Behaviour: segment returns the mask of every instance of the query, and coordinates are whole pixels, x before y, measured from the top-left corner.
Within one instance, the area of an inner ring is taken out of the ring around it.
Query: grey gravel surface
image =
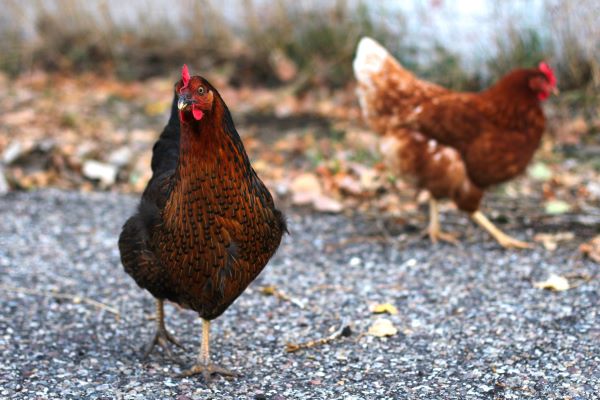
[[[194,361],[200,337],[200,322],[193,312],[167,305],[167,325],[187,348],[175,352],[180,361],[167,359],[159,350],[142,362],[140,348],[154,333],[153,300],[122,271],[116,243],[120,227],[135,207],[137,198],[109,193],[84,194],[49,190],[30,193],[12,193],[0,199],[0,398],[45,399],[121,398],[126,399],[480,399],[593,399],[600,391],[600,365],[599,266],[577,255],[577,247],[588,231],[552,253],[538,247],[532,251],[504,251],[461,216],[454,217],[454,227],[465,226],[463,245],[431,245],[401,226],[393,239],[380,241],[374,221],[363,215],[316,215],[300,210],[287,212],[291,234],[258,280],[212,326],[213,359],[243,374],[236,380],[217,379],[208,387],[200,377],[180,379],[175,375]],[[399,332],[385,339],[367,335],[367,330],[378,317],[368,310],[373,303],[392,303],[400,313],[388,316]],[[565,292],[550,292],[534,288],[532,283],[546,278],[551,272],[571,276],[579,286]],[[351,334],[314,348],[286,354],[285,345],[325,337],[341,326],[350,325]],[[265,295],[260,289],[265,285],[272,285],[296,301]],[[521,233],[512,231],[522,238],[534,232],[530,229]]]

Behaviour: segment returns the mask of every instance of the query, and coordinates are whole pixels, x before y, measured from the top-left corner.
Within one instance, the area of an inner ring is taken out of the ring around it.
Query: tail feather
[[[359,42],[355,58],[353,62],[353,67],[356,78],[362,84],[372,86],[373,84],[373,77],[382,71],[387,60],[392,58],[388,51],[373,39],[364,36]]]
[[[179,153],[180,129],[180,125],[177,104],[178,98],[177,94],[174,94],[171,110],[171,114],[168,122],[153,148],[153,153],[151,165],[154,177],[160,175],[168,171],[175,169],[178,161]]]
[[[381,134],[392,126],[400,125],[407,120],[411,113],[419,111],[418,107],[420,103],[429,99],[434,96],[447,92],[447,90],[434,84],[420,80],[408,70],[404,69],[396,59],[383,47],[373,39],[366,37],[360,40],[353,64],[354,73],[358,82],[357,94],[364,117],[371,125],[373,129]]]

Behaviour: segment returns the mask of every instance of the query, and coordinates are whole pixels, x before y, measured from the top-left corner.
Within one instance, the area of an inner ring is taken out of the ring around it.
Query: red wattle
[[[193,105],[192,108],[192,113],[195,119],[197,120],[201,120],[203,116],[203,111],[195,107],[197,106]]]

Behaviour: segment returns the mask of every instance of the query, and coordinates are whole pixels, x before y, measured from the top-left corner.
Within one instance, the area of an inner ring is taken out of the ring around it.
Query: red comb
[[[539,66],[538,67],[541,72],[545,75],[548,80],[549,84],[552,86],[556,86],[557,81],[556,76],[555,76],[553,71],[548,64],[544,62],[540,62]]]
[[[189,83],[190,77],[187,65],[185,63],[182,68],[182,74],[183,88],[187,87],[188,83]]]

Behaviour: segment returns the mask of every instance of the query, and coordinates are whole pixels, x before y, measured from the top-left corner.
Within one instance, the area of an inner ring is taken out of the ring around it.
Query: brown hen
[[[153,175],[144,192],[137,213],[126,222],[119,239],[119,247],[125,271],[132,276],[138,285],[147,290],[157,299],[157,333],[147,352],[157,343],[167,349],[167,341],[177,343],[167,331],[164,324],[163,301],[168,300],[198,312],[203,322],[202,342],[198,363],[182,375],[202,373],[207,381],[213,373],[231,375],[230,371],[210,363],[209,340],[210,321],[220,316],[258,275],[278,248],[283,234],[287,230],[285,220],[281,212],[275,208],[272,197],[251,166],[241,140],[234,126],[230,112],[216,89],[208,81],[197,75],[190,78],[185,65],[181,79],[176,85],[170,120],[153,149],[152,167]]]
[[[556,80],[550,68],[543,62],[539,68],[514,70],[488,89],[479,93],[466,93],[454,92],[437,85],[420,80],[400,65],[381,45],[369,38],[363,38],[359,44],[353,66],[358,83],[357,91],[363,114],[373,130],[383,136],[381,144],[386,160],[396,172],[412,178],[417,186],[430,192],[430,221],[428,232],[433,243],[438,240],[457,241],[454,236],[441,231],[438,218],[437,199],[451,198],[459,209],[469,213],[474,221],[483,227],[504,247],[526,248],[530,245],[507,235],[494,226],[479,209],[484,190],[490,186],[507,181],[523,172],[538,147],[544,130],[545,120],[540,103],[556,90]]]

